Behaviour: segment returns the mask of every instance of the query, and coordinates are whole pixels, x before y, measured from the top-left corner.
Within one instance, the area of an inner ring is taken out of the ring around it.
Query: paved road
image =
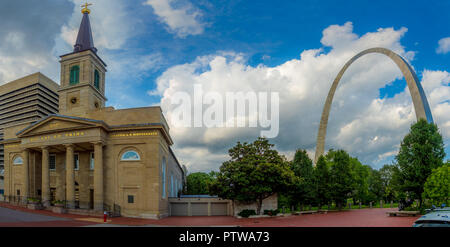
[[[0,207],[0,223],[6,223],[27,222],[36,222],[57,221],[67,221],[68,219],[50,216],[44,215],[25,212],[10,209],[6,208]]]
[[[69,227],[86,226],[96,224],[91,222],[76,219],[73,215],[63,215],[68,217],[63,217],[48,211],[40,211],[36,212],[23,208],[16,207],[8,205],[9,206],[0,205],[0,227]]]

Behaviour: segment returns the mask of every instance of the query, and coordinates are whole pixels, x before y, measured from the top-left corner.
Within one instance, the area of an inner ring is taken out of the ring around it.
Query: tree
[[[330,201],[330,195],[331,197],[330,190],[330,179],[329,170],[324,156],[321,155],[318,160],[314,170],[314,177],[316,189],[316,202],[318,203],[319,209],[320,209],[322,205],[327,205]]]
[[[286,191],[293,184],[297,182],[294,173],[290,170],[289,165],[284,156],[280,155],[277,151],[273,149],[274,144],[270,144],[268,140],[264,138],[259,138],[252,143],[242,143],[238,142],[237,145],[229,150],[230,160],[223,163],[215,181],[210,185],[210,194],[215,194],[222,198],[249,203],[257,203],[257,214],[261,214],[262,201],[273,194]]]
[[[368,176],[369,192],[369,200],[372,201],[377,201],[383,198],[384,196],[384,191],[383,182],[380,171],[372,169],[370,169],[370,175]]]
[[[336,203],[339,209],[342,209],[342,206],[345,205],[346,201],[349,197],[352,191],[353,179],[350,163],[350,157],[347,152],[343,150],[339,150],[335,151],[331,150],[327,155],[328,160],[331,162],[330,176],[331,180],[331,194],[333,199]]]
[[[423,197],[430,200],[432,204],[439,206],[444,203],[449,205],[450,201],[450,163],[448,162],[441,167],[434,169],[429,177],[425,183],[425,185]]]
[[[357,158],[351,157],[350,158],[350,162],[353,180],[353,186],[352,197],[354,201],[365,202],[369,199],[369,179],[370,173],[372,169],[368,166],[367,165],[363,165]]]
[[[308,156],[306,150],[297,150],[293,160],[290,164],[291,169],[298,178],[298,183],[293,185],[292,189],[290,190],[291,202],[296,206],[299,202],[302,205],[310,204],[314,202],[315,198],[314,173],[314,169],[312,160]]]
[[[398,174],[399,189],[407,194],[412,199],[419,199],[419,205],[421,208],[423,200],[422,196],[424,189],[424,185],[428,177],[434,169],[442,166],[444,157],[445,157],[444,146],[442,137],[438,131],[438,127],[434,123],[429,123],[425,120],[421,119],[417,123],[412,125],[409,133],[404,138],[401,144],[400,150],[396,158],[398,166]]]
[[[197,173],[192,173],[187,176],[186,179],[186,194],[189,195],[196,195],[209,194],[208,186],[213,182],[214,178],[212,173],[209,174],[201,172],[195,172]]]
[[[393,176],[395,168],[395,165],[388,165],[386,164],[379,170],[383,186],[384,193],[383,191],[385,201],[390,201],[395,199],[396,197],[395,189],[393,181]]]

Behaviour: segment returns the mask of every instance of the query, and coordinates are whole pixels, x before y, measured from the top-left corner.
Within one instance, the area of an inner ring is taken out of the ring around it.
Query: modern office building
[[[2,141],[4,136],[4,129],[8,127],[25,124],[29,124],[37,121],[47,116],[58,112],[58,93],[59,85],[39,72],[20,79],[4,84],[0,86],[0,141]],[[3,184],[4,174],[4,146],[0,144],[0,194],[2,194],[4,190]]]

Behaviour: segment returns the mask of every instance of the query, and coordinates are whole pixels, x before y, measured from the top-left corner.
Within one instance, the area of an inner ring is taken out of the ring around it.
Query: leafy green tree
[[[189,195],[196,195],[209,194],[208,186],[214,181],[213,173],[208,174],[203,172],[195,172],[197,173],[192,173],[187,176],[186,179],[186,194]]]
[[[351,195],[353,188],[354,183],[353,179],[353,175],[351,169],[350,161],[350,157],[347,152],[343,150],[332,151],[333,150],[326,154],[328,159],[331,163],[330,175],[331,181],[331,194],[332,198],[340,210],[345,205],[346,201]]]
[[[350,163],[352,172],[353,180],[353,186],[352,197],[354,201],[362,202],[366,202],[368,200],[369,194],[369,177],[371,169],[368,165],[363,165],[357,158],[351,157],[350,157]]]
[[[434,169],[431,174],[426,181],[424,190],[423,197],[430,200],[431,203],[438,206],[444,203],[448,205],[450,204],[450,163],[448,162],[441,167]]]
[[[239,143],[229,150],[230,160],[223,163],[215,181],[210,185],[210,194],[214,194],[226,199],[236,200],[241,202],[252,203],[257,203],[257,214],[261,214],[262,201],[273,194],[286,191],[293,184],[297,182],[296,178],[284,156],[280,155],[273,147],[266,138],[259,138],[252,143]]]
[[[370,171],[370,175],[368,176],[369,190],[369,200],[372,201],[377,201],[383,199],[384,195],[384,191],[383,182],[381,175],[381,172],[377,170],[371,169]]]
[[[314,177],[316,189],[316,201],[319,207],[319,209],[324,205],[329,205],[327,204],[331,201],[330,184],[330,178],[329,169],[324,156],[320,156],[315,167],[314,172]]]
[[[441,135],[438,131],[438,127],[434,123],[429,123],[425,120],[421,119],[417,123],[412,125],[409,133],[404,138],[401,144],[400,150],[396,158],[399,172],[398,177],[399,186],[400,190],[406,193],[412,199],[419,199],[420,205],[421,208],[423,200],[422,196],[425,182],[433,169],[443,166],[443,160],[445,156],[443,139]]]
[[[315,199],[314,171],[313,163],[307,154],[306,150],[297,150],[293,160],[290,164],[291,169],[298,178],[298,183],[294,184],[290,191],[291,201],[293,205],[298,205],[298,203],[303,205],[310,204],[314,203]]]
[[[395,169],[395,165],[388,165],[386,164],[379,170],[380,172],[384,193],[383,191],[385,201],[390,201],[396,199],[396,194],[395,187],[393,183],[393,176]]]

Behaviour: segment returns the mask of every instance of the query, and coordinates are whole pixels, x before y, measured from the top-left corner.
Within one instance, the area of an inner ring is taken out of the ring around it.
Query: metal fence
[[[104,204],[104,209],[108,214],[109,217],[120,217],[121,215],[121,209],[120,205],[114,204],[112,206],[107,204]]]

